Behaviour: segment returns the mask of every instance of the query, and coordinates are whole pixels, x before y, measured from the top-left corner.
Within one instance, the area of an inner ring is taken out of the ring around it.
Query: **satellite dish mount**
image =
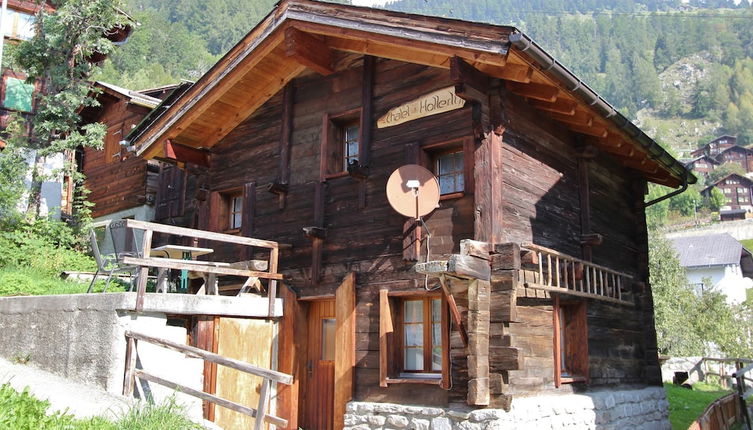
[[[397,212],[407,217],[411,217],[415,222],[415,238],[414,243],[416,247],[415,258],[419,258],[422,232],[421,225],[425,226],[422,217],[430,213],[437,207],[440,197],[438,180],[430,171],[421,166],[412,164],[400,167],[393,172],[388,180],[386,190],[389,203]],[[427,230],[427,239],[431,236]],[[427,260],[428,258],[428,245],[427,247]]]

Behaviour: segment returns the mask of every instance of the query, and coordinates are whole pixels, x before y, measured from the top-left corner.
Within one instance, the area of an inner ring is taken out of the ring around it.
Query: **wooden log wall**
[[[131,155],[118,157],[111,160],[106,160],[107,151],[85,148],[82,170],[86,176],[85,185],[91,192],[88,199],[95,204],[91,212],[94,218],[142,205],[147,203],[147,181],[148,169],[146,160]],[[128,103],[124,100],[104,95],[101,108],[95,112],[90,108],[82,113],[82,117],[91,122],[102,122],[107,126],[108,134],[107,140],[114,140],[117,144],[151,109]],[[116,154],[122,154],[119,149]]]
[[[379,290],[386,287],[391,291],[423,291],[424,278],[412,271],[413,262],[403,260],[404,218],[392,211],[383,192],[389,173],[406,162],[427,163],[428,153],[422,148],[453,139],[474,139],[474,125],[471,102],[461,109],[373,131],[367,177],[355,178],[346,174],[322,181],[320,169],[322,114],[335,115],[360,108],[364,95],[362,57],[341,53],[334,58],[335,72],[325,77],[310,72],[293,80],[288,95],[293,97],[292,109],[284,109],[282,90],[212,148],[211,167],[205,173],[189,170],[193,191],[186,193],[186,212],[195,213],[196,227],[209,226],[206,217],[212,217],[205,193],[241,189],[250,182],[256,182],[253,230],[243,233],[292,245],[280,257],[281,270],[300,297],[330,296],[348,271],[357,273],[354,400],[414,403],[441,405],[467,402],[469,375],[467,356],[469,352],[456,329],[451,330],[452,390],[424,384],[395,384],[383,389],[379,385]],[[531,242],[579,257],[581,250],[581,220],[575,140],[571,134],[531,108],[522,99],[494,86],[502,106],[484,106],[480,117],[487,122],[491,112],[504,120],[506,129],[501,137],[502,191],[500,198],[503,242]],[[488,290],[491,305],[488,348],[490,407],[509,407],[510,395],[553,389],[552,302],[548,293],[533,293],[519,286],[514,252],[504,247],[491,251],[492,277]],[[641,196],[628,172],[603,155],[590,162],[591,231],[605,235],[604,244],[593,248],[594,262],[635,274],[647,239],[639,234],[642,213],[635,205]],[[591,380],[593,384],[642,382],[647,363],[647,323],[652,308],[644,293],[637,308],[589,303],[588,314]],[[452,83],[447,70],[377,58],[373,80],[373,122],[391,108]],[[431,253],[436,258],[459,251],[460,240],[474,237],[474,197],[471,193],[443,202],[426,220],[431,232]],[[267,191],[267,185],[280,181],[280,140],[284,111],[292,112],[289,177],[283,206],[278,194]],[[312,278],[312,242],[301,229],[319,224],[323,230],[320,274]],[[455,298],[464,321],[468,322],[469,297],[463,292]],[[240,259],[234,248],[216,249],[214,258]],[[316,214],[315,190],[322,189],[323,212]]]

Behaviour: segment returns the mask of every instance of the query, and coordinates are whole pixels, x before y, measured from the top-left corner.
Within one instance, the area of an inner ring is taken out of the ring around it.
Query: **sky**
[[[359,6],[368,6],[379,5],[383,5],[386,3],[395,0],[352,0],[352,4]]]

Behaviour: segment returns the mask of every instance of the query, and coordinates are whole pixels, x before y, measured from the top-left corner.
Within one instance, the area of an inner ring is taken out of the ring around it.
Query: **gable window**
[[[325,114],[323,123],[321,171],[322,178],[342,176],[347,173],[349,164],[357,164],[359,160],[360,142],[361,138],[360,109],[337,115]]]
[[[380,358],[380,385],[384,387],[396,383],[433,383],[445,387],[449,387],[449,325],[447,304],[440,295],[432,295],[391,297],[388,290],[380,290]]]
[[[22,112],[32,112],[32,107],[33,95],[35,88],[35,84],[28,84],[22,79],[10,76],[4,76],[3,101],[3,108],[10,109]]]
[[[588,339],[586,301],[564,301],[557,295],[554,299],[553,316],[554,335],[553,340],[554,345],[555,377],[555,386],[559,387],[562,383],[587,382],[588,378]]]

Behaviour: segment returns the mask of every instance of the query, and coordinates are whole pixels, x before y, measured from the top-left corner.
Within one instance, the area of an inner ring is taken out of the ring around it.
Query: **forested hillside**
[[[689,2],[650,0],[465,0],[398,0],[384,7],[395,10],[517,26],[529,35],[630,118],[637,118],[639,111],[659,140],[670,141],[678,147],[693,147],[718,133],[738,134],[744,144],[753,144],[753,11],[745,1],[737,5],[731,0],[694,0]],[[128,43],[109,60],[100,79],[136,89],[175,82],[181,79],[195,80],[272,8],[275,0],[238,1],[234,0],[128,0],[129,10],[141,24]],[[696,72],[694,80],[664,72],[678,61],[681,65],[691,61]],[[682,127],[683,121],[703,123],[708,127]]]

